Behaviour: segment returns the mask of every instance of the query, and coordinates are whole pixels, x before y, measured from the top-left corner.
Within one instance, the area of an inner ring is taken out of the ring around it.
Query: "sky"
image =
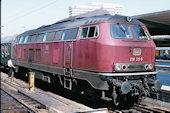
[[[23,32],[28,30],[37,28],[43,25],[46,25],[54,23],[69,16],[69,6],[77,4],[78,5],[87,5],[92,3],[93,2],[108,3],[112,3],[119,4],[123,5],[123,15],[130,16],[138,15],[143,14],[161,11],[168,10],[170,10],[170,0],[1,0],[1,37],[4,37],[23,33]]]

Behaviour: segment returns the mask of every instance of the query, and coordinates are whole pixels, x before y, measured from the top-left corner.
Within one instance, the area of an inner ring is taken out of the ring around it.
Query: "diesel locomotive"
[[[147,96],[161,88],[161,80],[156,80],[155,61],[155,45],[145,25],[136,19],[130,17],[118,15],[111,15],[104,11],[96,11],[84,14],[67,18],[50,25],[46,25],[32,30],[27,31],[17,36],[13,45],[13,62],[18,67],[17,71],[22,71],[27,70],[35,72],[35,77],[37,78],[55,85],[59,87],[78,94],[85,95],[90,98],[97,97],[104,100],[113,102],[116,106],[128,99],[139,98],[142,96]]]

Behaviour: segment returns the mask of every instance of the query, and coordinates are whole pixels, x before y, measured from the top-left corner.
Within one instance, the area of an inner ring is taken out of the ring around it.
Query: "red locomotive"
[[[149,95],[152,91],[159,90],[161,86],[161,81],[156,80],[155,61],[155,45],[151,38],[146,26],[136,19],[124,16],[116,15],[110,15],[104,12],[98,13],[100,11],[72,17],[62,20],[51,25],[43,26],[37,29],[27,31],[17,36],[13,49],[13,59],[15,63],[19,68],[19,70],[23,70],[28,69],[36,73],[36,78],[61,86],[71,91],[84,95],[99,97],[104,100],[111,101],[116,105],[130,97],[133,98]]]

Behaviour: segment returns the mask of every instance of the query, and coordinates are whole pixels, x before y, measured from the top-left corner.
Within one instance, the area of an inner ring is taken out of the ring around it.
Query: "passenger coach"
[[[87,95],[91,97],[99,97],[108,101],[113,100],[116,106],[121,102],[125,101],[129,97],[139,98],[143,95],[148,96],[152,90],[153,91],[160,89],[162,83],[158,80],[155,80],[156,75],[155,66],[155,44],[151,39],[148,31],[144,24],[133,18],[117,15],[109,15],[109,14],[97,11],[97,12],[71,17],[60,21],[51,25],[43,26],[37,29],[27,31],[17,36],[13,49],[13,59],[19,70],[28,70],[36,72],[36,78],[40,79],[64,88],[82,95]]]
[[[8,67],[7,64],[8,61],[12,56],[11,52],[12,54],[12,48],[13,50],[12,46],[12,42],[4,42],[2,43],[1,44],[1,58],[0,65],[2,66],[6,69]]]

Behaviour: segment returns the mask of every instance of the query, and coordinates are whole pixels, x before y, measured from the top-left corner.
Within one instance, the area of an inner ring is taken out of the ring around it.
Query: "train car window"
[[[36,49],[36,59],[34,60],[38,61],[41,61],[41,49]]]
[[[36,42],[37,38],[36,39],[36,35],[30,35],[32,36],[28,36],[27,42]]]
[[[17,38],[15,38],[14,42],[17,43]]]
[[[83,38],[87,38],[88,28],[89,27],[86,27],[82,29],[82,33],[81,37]]]
[[[21,42],[22,43],[24,43],[26,37],[23,36],[23,38]]]
[[[22,39],[22,37],[18,37],[17,43],[20,44]]]
[[[99,31],[98,26],[90,26],[82,28],[81,38],[83,39],[90,38],[97,38],[98,37],[98,33]]]
[[[143,28],[139,26],[133,26],[132,28],[134,32],[137,39],[142,40],[150,40],[151,39],[148,33],[145,29],[146,28]]]
[[[113,38],[126,39],[132,39],[133,37],[129,26],[125,25],[117,24],[111,24],[111,35]]]
[[[64,30],[62,40],[75,40],[77,38],[78,30],[80,28],[74,28],[70,29]]]
[[[45,33],[44,37],[43,38],[43,42],[45,42],[48,35],[48,33]]]
[[[57,31],[55,34],[54,41],[56,41],[61,40],[63,32],[64,31]]]
[[[46,41],[53,41],[54,40],[55,32],[49,32],[46,38]]]
[[[31,37],[33,36],[28,36],[27,42],[31,42]]]
[[[5,45],[5,58],[8,54],[8,47],[9,46]]]
[[[89,34],[88,32],[88,37],[94,37],[95,33],[95,27],[90,27]]]
[[[29,49],[29,60],[30,62],[34,61],[34,49]]]
[[[4,45],[2,45],[2,49],[1,54],[2,52],[2,58],[4,58],[4,52],[5,54],[4,49]]]
[[[36,42],[37,38],[36,35],[32,35],[31,38],[30,42],[31,41],[32,42]]]
[[[7,52],[9,56],[10,55],[10,51],[11,47],[10,49],[11,45],[12,44],[8,44],[8,48]]]
[[[2,45],[2,52],[4,55],[4,45]]]
[[[21,44],[23,40],[24,37],[22,35],[19,40],[19,44]]]
[[[42,42],[44,37],[44,32],[43,34],[39,34],[37,38],[37,42]]]
[[[28,39],[29,36],[25,36],[24,42],[22,43],[26,43]]]

